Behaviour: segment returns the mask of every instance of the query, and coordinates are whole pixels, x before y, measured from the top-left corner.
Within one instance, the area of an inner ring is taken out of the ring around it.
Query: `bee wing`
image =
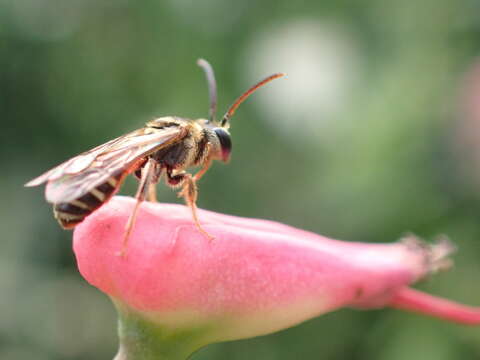
[[[113,140],[109,142],[69,160],[26,185],[34,186],[47,181],[45,194],[47,201],[54,203],[71,201],[80,197],[99,185],[105,182],[110,178],[133,171],[132,167],[146,156],[184,137],[186,132],[184,127],[172,127],[160,129],[147,133],[142,129]]]
[[[145,129],[140,129],[124,135],[78,155],[53,168],[36,178],[35,178],[24,185],[27,187],[31,187],[40,185],[45,182],[55,180],[67,174],[76,174],[88,168],[95,160],[99,156],[103,154],[110,153],[124,149],[126,147],[138,146],[156,141],[157,137],[159,137],[161,133],[168,137],[172,132],[181,131],[177,128],[168,128],[164,130],[158,130],[152,133],[145,133]]]
[[[25,184],[26,187],[38,186],[47,181],[51,181],[57,179],[66,174],[72,174],[77,173],[87,168],[95,160],[98,155],[107,151],[115,145],[121,143],[123,138],[126,138],[133,134],[138,132],[138,130],[129,134],[119,137],[85,152],[64,162]]]

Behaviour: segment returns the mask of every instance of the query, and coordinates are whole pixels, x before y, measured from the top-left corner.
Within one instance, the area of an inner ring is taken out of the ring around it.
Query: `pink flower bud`
[[[129,240],[127,256],[116,256],[122,245],[125,225],[134,205],[132,198],[115,197],[76,228],[74,236],[74,249],[80,271],[87,281],[109,295],[120,309],[138,314],[141,318],[168,329],[204,329],[195,347],[218,341],[237,339],[271,333],[344,306],[367,308],[391,306],[420,312],[458,322],[475,324],[480,322],[480,311],[430,296],[408,288],[409,284],[449,264],[446,255],[453,249],[446,241],[427,246],[412,236],[393,244],[370,244],[339,241],[270,221],[235,217],[199,210],[199,217],[205,230],[214,236],[211,241],[194,226],[189,208],[180,205],[147,203],[142,204],[136,224]]]

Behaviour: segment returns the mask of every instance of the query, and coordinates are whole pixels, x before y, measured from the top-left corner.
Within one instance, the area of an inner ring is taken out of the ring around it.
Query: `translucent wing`
[[[45,195],[47,200],[52,203],[65,202],[75,200],[106,181],[110,178],[133,171],[132,167],[142,161],[144,157],[184,137],[187,130],[182,126],[159,129],[146,128],[135,131],[110,141],[91,150],[81,154],[65,162],[26,184],[26,186],[35,186],[47,182]]]
[[[66,174],[70,174],[77,173],[88,167],[95,159],[99,154],[107,150],[110,146],[110,145],[122,138],[117,138],[88,151],[68,160],[25,184],[26,187],[30,187],[37,186],[47,181],[51,181],[56,179]]]

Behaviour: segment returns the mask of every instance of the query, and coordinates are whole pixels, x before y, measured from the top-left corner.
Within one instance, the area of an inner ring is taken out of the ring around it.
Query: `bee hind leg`
[[[151,179],[149,182],[148,188],[147,199],[150,202],[157,202],[157,194],[156,185],[159,181],[163,173],[162,168],[157,162],[155,162],[152,170],[152,174]]]
[[[136,220],[137,215],[140,204],[144,201],[147,195],[150,196],[151,194],[151,188],[155,186],[155,181],[158,177],[156,176],[158,164],[154,159],[150,158],[141,170],[141,175],[139,185],[135,197],[136,199],[136,203],[132,212],[130,215],[126,224],[123,242],[121,251],[116,254],[122,257],[126,255],[126,252],[129,238]]]
[[[156,189],[156,184],[154,183],[150,183],[148,189],[148,194],[147,198],[149,202],[157,202]]]

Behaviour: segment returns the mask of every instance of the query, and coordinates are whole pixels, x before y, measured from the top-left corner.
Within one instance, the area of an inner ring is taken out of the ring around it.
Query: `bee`
[[[126,177],[133,172],[139,180],[135,206],[126,224],[121,254],[125,253],[127,242],[134,225],[140,204],[145,200],[156,201],[156,185],[164,175],[167,186],[181,189],[178,195],[183,198],[191,210],[194,223],[200,232],[209,238],[213,238],[202,227],[198,218],[196,204],[198,193],[196,182],[204,175],[211,165],[213,160],[219,160],[225,163],[229,161],[233,143],[229,132],[230,120],[241,103],[260,87],[275,79],[286,75],[281,73],[271,75],[252,86],[235,100],[220,121],[216,121],[217,99],[216,81],[212,67],[206,60],[200,59],[196,62],[203,70],[207,80],[210,102],[208,119],[190,119],[173,116],[160,117],[149,122],[142,128],[119,137],[70,159],[27,183],[27,187],[37,186],[46,183],[45,196],[47,201],[53,204],[54,215],[63,229],[72,229],[109,200],[119,189]],[[194,175],[186,171],[191,167],[201,167]]]

